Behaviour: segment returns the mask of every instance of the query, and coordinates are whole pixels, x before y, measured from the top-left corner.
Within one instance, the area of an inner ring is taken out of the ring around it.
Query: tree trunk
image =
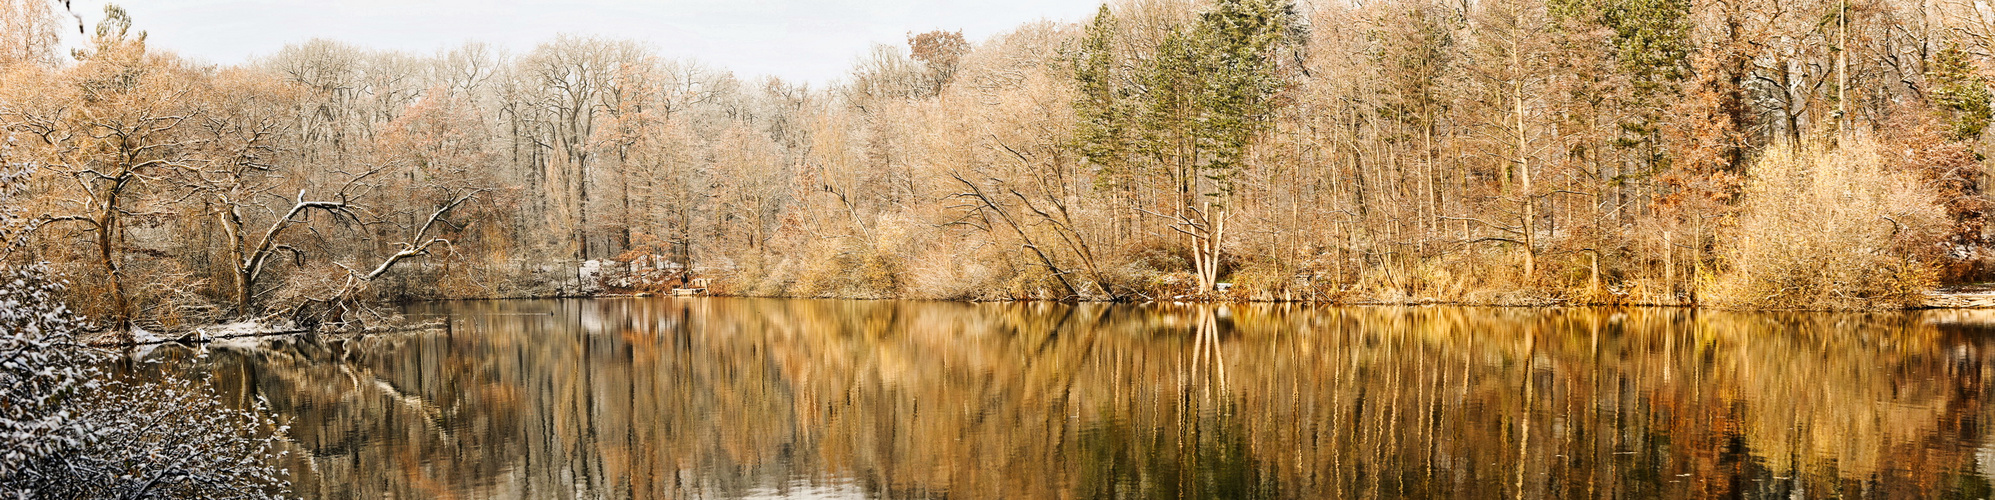
[[[1527,280],[1535,276],[1535,224],[1536,214],[1533,193],[1526,118],[1524,83],[1521,75],[1515,78],[1513,104],[1515,117],[1517,159],[1519,182],[1519,194],[1522,204],[1522,220],[1520,226],[1523,248],[1523,269]],[[1513,70],[1522,71],[1521,48],[1513,41],[1512,60]]]
[[[229,258],[233,268],[235,314],[240,317],[246,317],[251,314],[251,268],[246,259],[240,216],[235,210],[235,206],[224,201],[228,208],[217,210],[226,233]]]
[[[97,243],[100,263],[107,273],[112,305],[111,317],[113,329],[119,332],[123,340],[129,342],[133,340],[131,331],[133,315],[123,284],[122,272],[116,247],[120,225],[118,204],[123,190],[130,181],[132,175],[128,173],[112,180],[112,184],[107,190],[97,222]]]

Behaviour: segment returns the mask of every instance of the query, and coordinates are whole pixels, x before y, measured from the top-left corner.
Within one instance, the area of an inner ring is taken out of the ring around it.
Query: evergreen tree
[[[1988,83],[1976,70],[1968,54],[1956,44],[1949,44],[1946,48],[1937,53],[1927,75],[1931,89],[1931,101],[1938,112],[1946,117],[1954,140],[1971,140],[1979,137],[1990,123],[1991,107],[1991,94]]]
[[[1253,141],[1268,129],[1278,105],[1278,97],[1290,80],[1278,58],[1286,51],[1298,50],[1305,30],[1292,3],[1279,0],[1223,0],[1201,15],[1193,26],[1175,28],[1168,32],[1143,70],[1143,108],[1141,144],[1159,163],[1175,171],[1181,201],[1189,206],[1201,195],[1223,199],[1233,192],[1233,182]]]
[[[1117,22],[1107,5],[1103,4],[1092,21],[1087,25],[1078,50],[1068,53],[1067,58],[1073,66],[1073,76],[1078,92],[1074,105],[1077,121],[1075,135],[1076,149],[1089,161],[1096,165],[1102,174],[1097,180],[1098,188],[1109,189],[1124,188],[1133,173],[1127,171],[1127,158],[1130,150],[1128,114],[1126,99],[1128,90],[1117,86],[1117,61],[1114,42]]]
[[[1210,143],[1212,156],[1203,168],[1205,177],[1216,182],[1216,195],[1231,194],[1232,178],[1242,166],[1245,153],[1255,138],[1267,130],[1277,106],[1277,98],[1289,81],[1277,59],[1282,50],[1295,47],[1302,39],[1302,25],[1292,3],[1280,0],[1224,0],[1201,16],[1195,40],[1202,42],[1207,76],[1200,136]]]

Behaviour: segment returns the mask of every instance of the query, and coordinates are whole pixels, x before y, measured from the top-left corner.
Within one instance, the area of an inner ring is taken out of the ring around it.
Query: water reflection
[[[242,398],[261,394],[290,426],[298,450],[290,465],[302,494],[321,497],[733,497],[1182,498],[1743,496],[1846,497],[1987,497],[1995,455],[1983,409],[1991,367],[1989,319],[1963,314],[1756,314],[1660,309],[1323,308],[1277,305],[1215,307],[804,301],[740,299],[624,299],[476,302],[423,306],[411,312],[450,317],[448,331],[339,341],[281,341],[250,349],[221,349],[204,359],[218,384]]]

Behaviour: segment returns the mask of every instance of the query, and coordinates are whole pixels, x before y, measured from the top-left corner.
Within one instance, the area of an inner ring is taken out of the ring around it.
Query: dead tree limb
[[[970,191],[963,194],[977,201],[981,211],[986,210],[995,214],[1021,238],[1024,247],[1032,251],[1042,263],[1067,291],[1070,297],[1078,298],[1081,294],[1070,282],[1055,262],[1032,238],[1019,222],[999,204],[984,192],[982,188],[972,181],[952,172],[951,176],[964,185]]]
[[[386,257],[369,271],[364,272],[348,267],[346,282],[331,295],[322,299],[309,298],[291,310],[289,316],[299,327],[312,328],[329,325],[337,326],[352,322],[350,314],[355,312],[383,317],[361,303],[361,294],[376,280],[387,274],[398,264],[408,260],[431,255],[432,248],[438,245],[451,246],[451,240],[429,235],[439,223],[449,224],[443,217],[485,190],[475,189],[457,197],[437,209],[417,228],[408,241],[395,243],[401,249]]]

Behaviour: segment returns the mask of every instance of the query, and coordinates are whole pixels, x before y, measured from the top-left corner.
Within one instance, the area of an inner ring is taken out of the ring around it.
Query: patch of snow
[[[241,350],[247,351],[261,348],[265,340],[257,337],[236,337],[218,339],[206,345],[205,348],[216,349]]]
[[[615,262],[590,259],[583,262],[578,269],[579,291],[585,294],[599,293],[603,291],[602,279],[605,274],[614,271],[609,268],[616,264]]]
[[[151,342],[158,342],[166,339],[141,327],[133,326],[130,333],[133,340],[140,343]]]
[[[205,337],[218,337],[247,335],[270,331],[262,324],[253,320],[246,320],[227,324],[206,326],[198,329]]]
[[[133,326],[130,333],[133,340],[141,344],[129,353],[132,360],[137,361],[142,361],[161,345],[164,338],[145,329],[137,326]]]

